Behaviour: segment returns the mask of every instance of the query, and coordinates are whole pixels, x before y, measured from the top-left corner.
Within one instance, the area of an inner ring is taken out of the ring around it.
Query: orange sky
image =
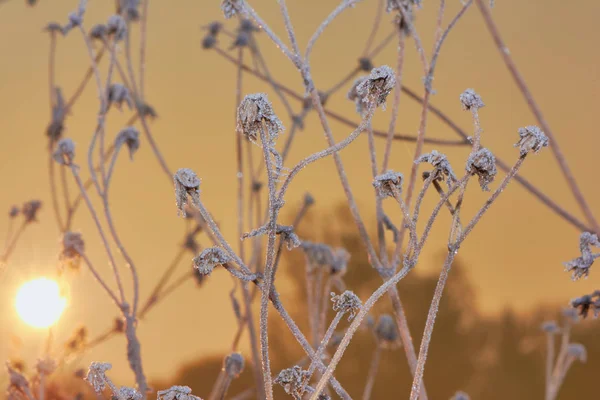
[[[235,240],[234,127],[235,69],[216,54],[200,49],[201,25],[221,18],[218,0],[181,2],[153,1],[150,7],[146,98],[161,115],[151,126],[170,168],[191,167],[202,177],[202,196],[228,238]],[[22,1],[12,0],[0,6],[0,177],[4,190],[0,200],[0,211],[30,198],[40,198],[45,204],[39,224],[29,227],[0,282],[0,337],[19,336],[28,346],[21,354],[32,361],[43,345],[44,333],[32,330],[17,319],[12,302],[18,286],[29,278],[54,272],[59,238],[49,198],[45,129],[49,119],[47,59],[49,38],[41,30],[48,21],[64,22],[77,3],[73,0],[42,1],[34,8],[27,8]],[[582,0],[571,6],[560,0],[499,0],[493,12],[512,54],[560,142],[579,183],[595,212],[600,216],[595,168],[591,168],[600,140],[594,119],[600,91],[597,17],[600,4],[592,0]],[[460,251],[477,291],[481,311],[493,313],[508,306],[527,311],[538,302],[564,303],[570,298],[596,288],[600,282],[593,271],[590,280],[572,283],[560,263],[578,255],[578,231],[549,211],[516,184],[512,184]],[[457,96],[466,88],[475,88],[487,105],[480,113],[484,130],[483,143],[506,161],[516,160],[517,127],[536,124],[495,49],[476,8],[472,8],[448,38],[439,60],[434,86],[438,93],[431,100],[468,132],[472,131],[470,114],[461,111]],[[160,170],[144,138],[133,164],[123,157],[118,164],[110,200],[119,232],[141,271],[142,294],[146,294],[175,253],[182,236],[182,222],[177,218],[172,187]],[[207,354],[222,353],[230,343],[235,325],[227,294],[231,284],[225,274],[217,273],[199,290],[189,282],[155,310],[139,329],[146,369],[150,377],[170,375],[179,363]],[[312,55],[312,71],[318,87],[327,87],[354,67],[369,30],[377,1],[365,0],[339,18],[326,32]],[[79,322],[87,325],[93,336],[107,327],[117,312],[86,270],[70,278],[70,304],[58,328],[57,337],[63,340]],[[306,190],[317,197],[316,212],[324,212],[344,199],[333,163],[328,158],[300,173],[286,198],[291,213]],[[522,173],[576,216],[581,216],[549,150],[527,161]],[[361,137],[341,155],[365,219],[373,222],[373,203],[366,137]],[[72,93],[89,63],[80,35],[74,32],[58,42],[57,81],[67,96]],[[91,84],[68,120],[66,135],[77,141],[81,165],[95,125],[96,91]],[[301,45],[305,44],[318,24],[338,2],[331,0],[288,0]],[[288,162],[288,167],[307,155],[327,146],[314,114],[299,136]],[[300,91],[302,81],[292,66],[261,33],[260,41],[275,77]],[[111,360],[123,382],[131,377],[124,358],[124,339],[116,338],[85,355],[82,361]],[[90,257],[108,274],[106,259],[87,211],[80,211],[74,227],[84,234]],[[447,218],[441,219],[416,273],[437,271],[440,266],[427,264],[433,254],[445,248]],[[428,0],[416,18],[426,50],[431,50],[436,1]],[[416,133],[420,108],[403,95],[398,132]],[[404,83],[420,92],[422,71],[412,44],[408,47]],[[256,0],[251,3],[276,32],[285,35],[275,1]],[[396,143],[390,167],[408,173],[413,152],[412,144]],[[112,1],[90,2],[85,24],[87,28],[114,13]],[[330,108],[355,120],[354,106],[339,94],[328,103]],[[430,115],[427,135],[454,139],[453,133]],[[283,108],[264,84],[248,78],[243,92],[267,91],[282,116]],[[112,111],[106,130],[114,136],[130,116]],[[459,172],[468,150],[441,147]],[[465,210],[472,212],[487,196],[471,190]],[[0,340],[0,359],[17,354],[12,340]],[[393,45],[374,60],[376,64],[395,65]],[[350,131],[348,127],[332,122],[335,138],[341,141]],[[375,127],[386,129],[390,112],[377,112]],[[390,32],[389,16],[384,17],[380,38]],[[451,0],[447,15],[453,15],[460,3]],[[0,227],[7,225],[7,216],[2,212]]]

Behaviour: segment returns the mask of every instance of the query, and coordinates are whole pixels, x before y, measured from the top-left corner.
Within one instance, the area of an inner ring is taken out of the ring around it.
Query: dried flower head
[[[217,39],[215,35],[209,33],[203,38],[202,43],[202,48],[205,49],[209,49],[213,48],[216,44],[217,43]]]
[[[369,104],[373,102],[376,106],[381,106],[384,110],[387,97],[392,90],[394,89],[396,80],[394,70],[386,65],[373,69],[368,77],[359,83],[355,90],[357,94],[365,104]]]
[[[466,89],[459,97],[461,104],[463,110],[474,110],[476,111],[481,108],[485,106],[480,96],[472,89]]]
[[[592,310],[596,318],[600,313],[600,289],[591,294],[582,296],[571,301],[571,305],[573,308],[578,310],[579,315],[585,318],[588,316],[590,310]]]
[[[150,104],[146,103],[138,103],[137,105],[139,114],[143,116],[144,117],[148,117],[152,119],[156,118],[158,115],[155,110]]]
[[[362,307],[362,302],[354,292],[347,290],[340,295],[336,295],[332,291],[331,296],[331,300],[334,304],[333,305],[333,310],[343,314],[349,313],[348,319],[349,321],[353,319],[356,314]]]
[[[274,382],[282,386],[286,393],[292,395],[296,399],[301,399],[304,393],[305,389],[304,385],[305,381],[308,377],[310,375],[308,371],[303,370],[300,366],[296,365],[292,367],[282,370],[275,379]]]
[[[223,368],[226,372],[228,376],[232,378],[236,378],[243,372],[244,366],[244,360],[243,356],[239,353],[232,353],[225,358]]]
[[[248,95],[243,99],[237,110],[237,129],[238,133],[242,134],[252,142],[256,143],[264,123],[270,140],[273,141],[278,137],[278,134],[284,130],[283,124],[275,114],[266,94],[260,93]]]
[[[223,24],[218,21],[214,21],[209,24],[203,27],[203,29],[208,30],[209,34],[215,36],[219,34],[222,30],[223,28]]]
[[[382,314],[379,318],[374,328],[374,332],[376,336],[378,343],[381,347],[388,348],[396,348],[400,345],[398,329],[394,320],[391,316],[387,314]]]
[[[106,372],[112,368],[112,364],[108,363],[92,362],[88,370],[87,377],[86,375],[85,379],[93,388],[96,393],[102,393],[106,386],[107,382]]]
[[[127,20],[132,21],[136,21],[140,18],[139,7],[140,0],[117,0],[117,13],[123,16]]]
[[[62,244],[62,249],[59,258],[63,265],[73,269],[78,269],[80,264],[82,255],[85,253],[85,244],[80,233],[72,232],[67,232],[63,235]]]
[[[192,390],[186,386],[172,386],[171,388],[157,392],[157,400],[201,400],[199,397],[191,394]]]
[[[377,193],[378,197],[382,199],[387,197],[391,197],[395,198],[395,191],[400,192],[402,191],[403,174],[389,170],[383,174],[376,176],[372,183]]]
[[[466,171],[470,174],[478,176],[479,183],[482,189],[486,191],[490,190],[488,186],[494,179],[497,173],[495,157],[487,148],[482,148],[468,157],[466,167]]]
[[[581,344],[577,343],[570,343],[568,346],[567,351],[568,355],[574,358],[583,363],[587,362],[587,352],[585,346]]]
[[[37,221],[37,214],[40,209],[42,205],[41,201],[37,200],[31,200],[26,202],[22,205],[21,212],[24,217],[26,222],[28,223]]]
[[[362,57],[358,59],[360,71],[369,72],[374,68],[374,66],[370,58],[366,57]]]
[[[234,41],[230,47],[230,49],[236,48],[245,47],[249,46],[251,39],[250,33],[243,31],[239,31],[236,36],[235,40]]]
[[[242,4],[244,0],[223,0],[221,4],[221,8],[223,12],[226,19],[229,19],[236,15],[240,11],[240,7],[242,7]]]
[[[245,18],[240,20],[240,23],[238,29],[240,31],[251,33],[254,32],[259,32],[260,28],[255,25],[254,24],[250,19]]]
[[[457,180],[457,179],[447,158],[444,154],[440,153],[436,150],[432,150],[431,153],[424,154],[417,158],[415,163],[421,163],[426,162],[431,164],[435,169],[431,172],[432,180],[441,181],[445,178],[448,186],[452,186],[450,185]]]
[[[570,261],[563,263],[567,272],[572,272],[572,280],[575,281],[583,277],[588,278],[590,268],[594,262],[596,257],[591,250],[591,246],[600,247],[600,242],[596,234],[594,234],[587,232],[583,232],[580,236],[580,248],[581,256]]]
[[[203,250],[198,256],[193,259],[193,264],[195,269],[197,269],[200,274],[205,275],[210,275],[213,270],[216,266],[223,265],[229,262],[230,258],[228,254],[222,248],[216,247],[211,247]]]
[[[20,211],[18,207],[19,206],[13,205],[9,211],[9,218],[16,218],[19,214]]]
[[[63,28],[59,23],[53,22],[49,22],[44,29],[44,31],[54,34],[58,33],[63,34]]]
[[[122,104],[126,103],[130,109],[133,107],[133,102],[130,96],[127,88],[123,85],[119,83],[115,83],[110,86],[108,93],[108,102],[107,107],[110,107],[111,104],[115,103],[117,108],[121,111],[122,109]]]
[[[128,387],[122,387],[118,389],[118,394],[117,398],[120,400],[142,400],[143,398],[142,394],[137,391],[136,389]]]
[[[96,24],[90,29],[89,33],[89,37],[92,39],[98,40],[102,41],[106,39],[108,33],[107,32],[108,30],[105,24]]]
[[[123,40],[126,36],[127,32],[127,23],[124,18],[120,15],[112,15],[108,20],[106,26],[106,32],[110,35],[112,35],[115,41],[119,41]]]
[[[293,226],[288,226],[278,225],[275,233],[280,235],[281,239],[285,244],[288,250],[292,250],[300,246],[301,242],[299,238],[295,232]]]
[[[470,398],[468,394],[462,391],[459,391],[455,393],[451,400],[470,400]]]
[[[559,327],[555,321],[544,321],[541,326],[541,330],[549,334],[555,334],[560,332],[560,328]]]
[[[53,154],[53,158],[58,164],[70,166],[71,165],[75,155],[75,145],[73,141],[69,138],[63,138],[58,142],[55,150]]]
[[[535,126],[529,126],[525,127],[519,128],[518,132],[521,139],[513,146],[520,148],[520,155],[524,156],[532,151],[537,154],[543,147],[547,147],[549,144],[549,139],[539,127]]]
[[[140,143],[139,136],[139,132],[136,128],[132,126],[128,126],[120,131],[115,140],[115,147],[118,148],[124,144],[126,145],[129,151],[130,159],[133,160],[133,156],[135,152],[139,149]]]
[[[187,216],[186,210],[186,206],[188,202],[187,194],[195,195],[199,195],[200,191],[199,188],[201,181],[191,169],[183,168],[177,171],[174,175],[174,179],[176,199],[176,203],[178,210],[178,215]]]
[[[330,246],[324,244],[318,243],[313,243],[308,241],[304,241],[301,243],[301,247],[305,253],[306,257],[308,261],[312,267],[324,266],[328,266],[332,264],[334,259],[334,253]]]
[[[350,257],[350,253],[346,249],[342,248],[338,248],[333,251],[333,259],[330,264],[330,273],[339,277],[345,275]]]

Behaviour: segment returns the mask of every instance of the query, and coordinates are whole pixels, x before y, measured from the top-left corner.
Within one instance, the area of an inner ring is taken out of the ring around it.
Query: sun
[[[61,315],[66,305],[66,299],[61,296],[59,285],[56,281],[45,278],[39,278],[29,281],[22,285],[17,294],[15,303],[15,307],[20,318],[29,325],[36,328],[48,328],[57,322]]]

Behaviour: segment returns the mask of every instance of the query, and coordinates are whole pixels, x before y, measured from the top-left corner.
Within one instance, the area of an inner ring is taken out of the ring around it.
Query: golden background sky
[[[49,195],[45,129],[49,121],[48,80],[48,35],[41,30],[50,21],[64,22],[77,3],[73,0],[44,1],[30,9],[22,1],[12,0],[0,6],[0,180],[2,184],[0,227],[6,226],[9,207],[35,197],[45,202],[39,223],[27,229],[0,282],[0,338],[19,337],[25,346],[18,347],[13,340],[0,340],[0,359],[20,355],[32,361],[43,347],[45,334],[25,326],[17,317],[12,302],[19,285],[33,277],[54,273],[60,243]],[[167,2],[155,0],[150,3],[146,97],[159,113],[151,128],[171,169],[190,167],[202,177],[202,197],[230,240],[236,241],[235,208],[235,68],[212,51],[201,50],[202,25],[223,18],[217,0]],[[493,13],[510,50],[553,129],[593,210],[600,216],[595,162],[600,141],[595,120],[600,92],[597,16],[600,2],[581,0],[575,6],[559,0],[497,0]],[[476,289],[480,310],[493,314],[507,307],[529,312],[540,303],[565,304],[571,298],[597,288],[600,281],[593,270],[589,280],[572,283],[560,263],[578,255],[578,231],[542,205],[514,182],[461,249],[461,257]],[[476,8],[472,7],[449,37],[442,51],[434,82],[433,102],[468,132],[472,131],[470,114],[461,111],[457,96],[467,88],[475,88],[487,105],[480,113],[484,130],[483,143],[508,163],[516,159],[517,128],[536,123],[500,58]],[[156,308],[139,329],[144,364],[149,377],[170,376],[181,362],[212,354],[222,354],[231,342],[236,324],[227,295],[232,281],[222,273],[215,273],[200,290],[190,282]],[[182,237],[182,222],[177,216],[171,183],[166,180],[144,138],[132,164],[125,156],[118,163],[111,198],[117,228],[141,271],[142,296],[146,295],[175,254]],[[372,23],[377,1],[366,0],[342,15],[325,33],[312,55],[312,72],[318,87],[327,88],[354,67]],[[57,327],[56,338],[61,341],[81,322],[95,335],[110,325],[117,312],[86,270],[70,277],[69,306]],[[283,215],[294,213],[304,192],[310,191],[318,201],[314,213],[323,213],[345,200],[331,158],[316,163],[298,176],[288,193]],[[528,160],[522,173],[577,217],[582,217],[549,150]],[[361,137],[341,154],[364,217],[372,226],[374,211],[366,137]],[[81,36],[75,31],[58,41],[57,82],[67,97],[73,92],[89,64]],[[81,165],[96,123],[97,95],[91,84],[68,118],[66,135],[78,143],[78,161]],[[289,6],[301,46],[338,2],[331,0],[289,0]],[[302,83],[298,73],[262,33],[258,35],[274,76],[299,92]],[[315,116],[311,114],[305,130],[299,134],[287,164],[291,166],[305,156],[327,146]],[[130,380],[122,338],[114,338],[81,359],[112,361],[120,380]],[[74,226],[85,238],[89,255],[108,278],[107,262],[87,210],[81,208]],[[442,218],[415,273],[439,271],[440,265],[430,263],[435,253],[445,249],[447,219]],[[428,0],[416,18],[426,51],[432,49],[436,2]],[[422,71],[413,45],[409,42],[403,83],[422,93]],[[420,107],[403,95],[397,132],[416,133]],[[285,38],[282,22],[275,1],[257,0],[250,2],[275,31]],[[85,28],[106,20],[114,11],[113,1],[91,1],[85,17]],[[408,173],[413,153],[412,144],[395,143],[390,167]],[[356,121],[353,104],[344,98],[345,89],[329,102],[328,107]],[[244,93],[267,91],[281,116],[285,111],[270,88],[250,77],[244,82]],[[454,139],[454,134],[430,114],[427,135]],[[469,150],[462,148],[437,148],[448,154],[455,170],[460,171]],[[111,111],[107,128],[110,137],[116,134],[131,114]],[[465,210],[473,212],[488,196],[471,189]],[[389,46],[373,63],[395,65],[394,46]],[[390,111],[376,113],[375,128],[386,129]],[[337,141],[351,132],[347,126],[331,122]],[[385,15],[378,38],[390,33],[390,15]],[[446,16],[453,15],[461,4],[451,1]],[[230,42],[223,36],[221,44],[226,50]]]

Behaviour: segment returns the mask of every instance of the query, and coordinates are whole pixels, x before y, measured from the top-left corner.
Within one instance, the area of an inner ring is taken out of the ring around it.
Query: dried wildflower
[[[286,393],[292,395],[295,399],[300,400],[305,390],[304,384],[305,379],[310,375],[308,371],[303,370],[300,366],[296,365],[295,366],[282,370],[275,379],[274,382],[282,386]]]
[[[112,35],[115,41],[119,41],[123,40],[126,36],[127,32],[127,23],[124,18],[119,15],[113,15],[109,17],[106,26],[106,32],[110,35]]]
[[[572,273],[572,280],[575,281],[583,277],[588,278],[590,268],[594,262],[595,256],[591,250],[591,246],[600,247],[600,242],[596,234],[594,234],[587,232],[583,232],[580,236],[580,247],[581,257],[579,257],[570,261],[563,263],[565,270]]]
[[[53,157],[56,162],[62,165],[67,165],[67,166],[71,165],[75,155],[75,145],[73,141],[69,138],[64,138],[59,141],[53,154]]]
[[[103,41],[106,39],[107,33],[108,30],[106,25],[102,24],[96,24],[90,29],[89,33],[89,37],[93,39]]]
[[[117,398],[120,400],[142,400],[143,397],[141,393],[139,393],[136,389],[128,387],[122,387],[118,389],[118,394]]]
[[[87,375],[85,379],[93,388],[96,393],[102,393],[106,386],[107,382],[106,372],[112,368],[112,364],[108,363],[92,362],[89,368]]]
[[[126,145],[129,151],[130,159],[133,160],[133,156],[135,152],[139,149],[140,144],[139,135],[139,131],[134,127],[130,126],[121,130],[117,136],[115,140],[115,147],[118,148],[124,144]]]
[[[520,147],[520,155],[524,156],[532,151],[537,154],[543,147],[547,147],[549,144],[549,139],[539,127],[535,126],[529,126],[525,127],[519,128],[518,132],[521,139],[513,146]]]
[[[49,22],[43,30],[52,34],[58,33],[63,34],[63,28],[59,23],[53,22]]]
[[[459,97],[461,104],[463,110],[474,110],[476,111],[481,108],[485,106],[480,96],[472,89],[466,89]]]
[[[56,370],[57,366],[57,365],[56,361],[50,358],[46,358],[42,359],[38,359],[37,363],[36,364],[36,369],[39,374],[50,375]]]
[[[585,346],[581,344],[577,343],[572,343],[568,345],[567,351],[568,355],[578,360],[583,363],[587,362],[587,352]]]
[[[216,36],[212,34],[208,34],[203,38],[202,43],[202,48],[205,49],[210,49],[214,47],[216,45],[217,41]]]
[[[466,171],[473,175],[478,175],[479,184],[484,191],[489,191],[488,185],[493,181],[497,173],[495,157],[487,148],[482,148],[468,157],[466,167]]]
[[[368,77],[359,83],[355,89],[357,94],[364,103],[368,104],[374,102],[376,106],[381,106],[385,109],[386,98],[395,86],[395,75],[393,69],[385,65],[374,69],[373,69]]]
[[[555,321],[547,321],[541,324],[541,330],[545,332],[550,334],[554,334],[559,333],[560,329]]]
[[[468,394],[464,392],[460,391],[459,391],[455,393],[451,400],[470,400],[470,398]]]
[[[130,21],[136,21],[140,18],[140,14],[138,9],[140,0],[117,0],[117,14],[121,15],[126,19]]]
[[[267,130],[269,139],[273,142],[278,136],[278,134],[284,130],[283,124],[275,114],[266,94],[260,93],[248,95],[243,99],[237,110],[237,129],[238,133],[242,134],[252,142],[256,143],[264,123]]]
[[[380,346],[386,348],[396,348],[400,345],[399,338],[399,333],[396,324],[394,320],[391,316],[387,314],[382,314],[379,318],[374,328],[374,332]]]
[[[351,291],[347,290],[340,295],[335,295],[335,293],[331,292],[331,300],[334,304],[333,305],[333,310],[343,314],[349,313],[348,321],[352,320],[356,314],[362,307],[362,303],[358,296]]]
[[[370,58],[366,57],[362,57],[358,59],[360,71],[369,72],[374,68],[374,66]]]
[[[63,265],[67,266],[74,269],[78,269],[81,261],[81,257],[85,251],[85,244],[80,233],[70,232],[66,232],[63,237],[62,242],[62,249],[59,258]]]
[[[579,315],[586,319],[590,310],[594,311],[594,316],[597,317],[600,313],[600,289],[591,294],[582,296],[571,301],[571,305],[573,308],[578,310]]]
[[[244,360],[243,356],[239,353],[232,353],[225,358],[223,368],[226,372],[229,377],[233,378],[237,378],[242,372],[244,368]]]
[[[186,386],[172,386],[171,388],[157,392],[157,400],[202,400],[196,396],[191,394],[192,389]]]
[[[22,205],[21,212],[25,219],[25,222],[29,223],[37,221],[37,214],[43,204],[37,200],[31,200],[26,202]]]
[[[223,12],[226,19],[229,19],[236,15],[239,11],[242,4],[244,0],[223,0],[221,4],[221,8]]]
[[[213,270],[216,266],[222,265],[227,263],[231,260],[229,256],[222,248],[216,247],[211,247],[203,250],[198,256],[193,259],[194,268],[198,270],[200,274],[205,275],[210,275]]]
[[[379,198],[394,197],[395,199],[395,189],[400,193],[402,189],[403,175],[400,173],[389,170],[383,174],[376,176],[372,183],[374,187]]]
[[[16,218],[18,215],[20,211],[18,207],[19,206],[13,205],[10,210],[9,213],[9,218]]]
[[[299,238],[295,232],[293,226],[288,226],[278,225],[275,233],[280,235],[281,239],[285,244],[288,250],[292,250],[300,246],[301,242]]]
[[[56,141],[61,137],[64,130],[64,122],[66,115],[67,110],[66,105],[63,98],[61,89],[55,86],[54,91],[54,99],[52,107],[52,119],[46,130],[46,134],[52,141]]]
[[[429,173],[433,175],[432,178],[433,180],[440,181],[446,178],[447,185],[451,187],[451,184],[457,180],[457,179],[447,158],[445,155],[435,150],[432,150],[431,153],[421,155],[420,157],[416,159],[415,163],[420,163],[427,162],[431,164],[435,169]]]
[[[123,85],[119,83],[115,83],[110,86],[108,93],[108,102],[107,107],[110,107],[111,103],[115,103],[117,108],[121,111],[122,109],[122,104],[125,102],[131,110],[133,106],[133,102],[130,96],[127,88]]]
[[[178,215],[183,215],[183,218],[187,216],[185,209],[188,202],[187,195],[190,194],[199,195],[200,191],[199,188],[201,181],[191,169],[183,168],[177,171],[174,175],[175,192],[176,196],[176,202],[178,210]]]

